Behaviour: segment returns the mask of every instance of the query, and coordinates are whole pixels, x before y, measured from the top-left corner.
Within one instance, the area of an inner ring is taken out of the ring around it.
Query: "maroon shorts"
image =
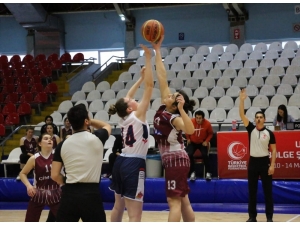
[[[167,197],[185,197],[185,195],[189,193],[190,190],[187,179],[190,168],[189,165],[181,165],[177,164],[177,166],[171,167],[165,167],[165,185],[166,193]]]

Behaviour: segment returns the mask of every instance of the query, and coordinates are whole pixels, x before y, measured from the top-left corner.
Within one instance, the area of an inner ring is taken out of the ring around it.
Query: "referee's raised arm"
[[[111,133],[111,125],[106,122],[99,120],[94,119],[90,119],[90,125],[95,128],[98,129],[106,129],[108,133],[109,136]]]
[[[245,127],[247,127],[249,123],[249,119],[246,116],[244,110],[244,102],[247,97],[246,93],[246,89],[242,89],[240,92],[240,97],[239,95],[240,99],[239,108],[239,112],[241,119],[243,122]]]

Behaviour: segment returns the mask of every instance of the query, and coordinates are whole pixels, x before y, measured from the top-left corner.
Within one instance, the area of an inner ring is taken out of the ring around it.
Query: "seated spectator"
[[[64,120],[64,126],[61,130],[60,135],[61,140],[67,139],[66,138],[67,135],[72,135],[73,131],[73,130],[70,123],[69,122],[69,121],[67,117]]]
[[[47,124],[53,124],[53,133],[57,135],[58,135],[59,131],[58,133],[58,129],[57,127],[53,122],[53,117],[49,115],[45,117],[45,123],[41,128],[41,136],[43,133],[47,133],[46,128]]]
[[[207,180],[211,180],[211,173],[209,160],[208,153],[209,142],[213,136],[213,130],[210,122],[204,118],[205,115],[203,111],[199,110],[195,112],[195,118],[192,118],[192,122],[194,126],[195,130],[193,134],[191,135],[186,135],[187,141],[187,145],[186,150],[190,159],[190,180],[193,181],[196,179],[196,175],[194,167],[194,158],[193,156],[196,150],[199,149],[202,155],[202,156],[204,163],[206,174],[206,178]]]
[[[121,135],[117,135],[114,137],[116,137],[113,148],[112,147],[112,152],[109,156],[109,172],[107,176],[108,177],[111,179],[112,177],[111,172],[112,174],[113,167],[116,159],[122,152],[123,144],[122,140],[122,136]]]
[[[20,139],[20,147],[22,152],[20,156],[20,169],[22,170],[25,165],[30,157],[34,155],[37,151],[37,143],[38,137],[33,135],[34,131],[34,128],[32,127],[28,127],[26,130],[26,135]],[[20,178],[18,175],[17,180],[20,180]]]
[[[278,112],[275,118],[274,117],[273,125],[275,126],[279,126],[281,130],[286,130],[287,121],[288,122],[293,122],[295,121],[293,117],[292,116],[288,114],[286,106],[282,104],[278,106]]]
[[[60,143],[60,139],[58,135],[54,134],[54,127],[53,125],[55,124],[47,124],[46,129],[46,133],[50,135],[53,142],[53,148],[54,150],[59,143]]]

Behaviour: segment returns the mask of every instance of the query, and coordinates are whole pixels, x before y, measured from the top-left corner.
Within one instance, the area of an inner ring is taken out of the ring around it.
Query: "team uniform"
[[[256,204],[257,192],[257,188],[259,176],[261,177],[262,184],[264,192],[266,208],[266,214],[267,218],[272,218],[274,208],[272,192],[272,175],[268,175],[268,170],[270,166],[269,151],[269,145],[276,143],[274,133],[268,129],[264,128],[259,131],[250,121],[249,124],[246,128],[248,132],[250,144],[250,156],[248,170],[248,180],[249,198],[248,211],[250,218],[256,218],[257,214]]]
[[[31,156],[27,155],[28,153],[35,154],[37,147],[37,143],[35,137],[32,137],[31,140],[28,140],[25,135],[24,137],[21,138],[24,140],[24,145],[22,146],[20,146],[22,153],[20,156],[20,163],[22,164],[26,164],[26,163]]]
[[[190,161],[185,149],[182,136],[182,131],[176,130],[172,123],[173,119],[180,116],[179,114],[173,114],[166,111],[166,105],[161,105],[157,111],[154,117],[154,136],[158,146],[161,155],[163,167],[165,168],[166,189],[167,197],[183,197],[188,194],[190,189],[187,182],[187,177],[189,172],[190,166]]]
[[[41,128],[41,136],[43,133],[47,133],[47,129],[46,128],[48,124],[44,124]],[[53,127],[53,133],[57,135],[59,134],[58,129],[56,125],[52,123]]]
[[[66,128],[63,128],[62,131],[62,139],[64,140],[65,139],[67,135],[72,135],[72,130],[73,132],[72,128],[69,128],[67,131]]]
[[[51,166],[53,158],[53,151],[47,159],[39,153],[34,154],[35,159],[34,176],[34,183],[33,185],[36,189],[36,194],[30,199],[26,214],[25,222],[39,222],[40,217],[41,213],[45,206],[49,206],[51,212],[56,215],[58,209],[61,196],[61,191],[60,187],[56,182],[51,179]]]
[[[119,124],[121,128],[121,133],[123,140],[123,147],[122,152],[115,162],[112,173],[112,182],[109,188],[122,196],[134,200],[139,201],[143,201],[144,194],[144,190],[145,176],[146,165],[145,161],[149,146],[149,140],[148,142],[149,132],[149,127],[148,123],[140,120],[136,117],[133,111],[124,121],[122,118]]]
[[[57,146],[56,136],[57,137],[59,137],[55,134],[54,134],[51,139],[52,139],[53,143],[53,148],[54,150]]]
[[[59,143],[55,151],[54,160],[63,164],[65,173],[65,185],[62,186],[62,196],[60,206],[57,215],[57,221],[60,222],[64,221],[67,222],[78,222],[81,217],[83,222],[106,222],[106,217],[103,205],[102,198],[99,187],[103,158],[103,153],[104,145],[109,135],[107,129],[98,129],[93,134],[87,131],[80,131],[76,132],[64,141]]]

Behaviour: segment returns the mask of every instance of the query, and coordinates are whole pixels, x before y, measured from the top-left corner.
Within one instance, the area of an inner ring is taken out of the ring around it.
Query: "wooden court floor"
[[[248,218],[248,214],[244,213],[234,213],[202,212],[195,212],[196,222],[245,222]],[[23,222],[25,217],[26,210],[0,210],[0,222]],[[168,211],[143,211],[142,222],[167,222],[168,215]],[[274,222],[300,222],[300,214],[274,214],[273,218]],[[40,222],[45,222],[48,214],[48,210],[43,210],[41,217]],[[265,214],[258,214],[257,219],[258,222],[266,222]],[[110,216],[111,212],[110,210],[106,210],[107,222],[110,222]],[[128,222],[128,217],[126,212],[124,212],[123,222]]]

